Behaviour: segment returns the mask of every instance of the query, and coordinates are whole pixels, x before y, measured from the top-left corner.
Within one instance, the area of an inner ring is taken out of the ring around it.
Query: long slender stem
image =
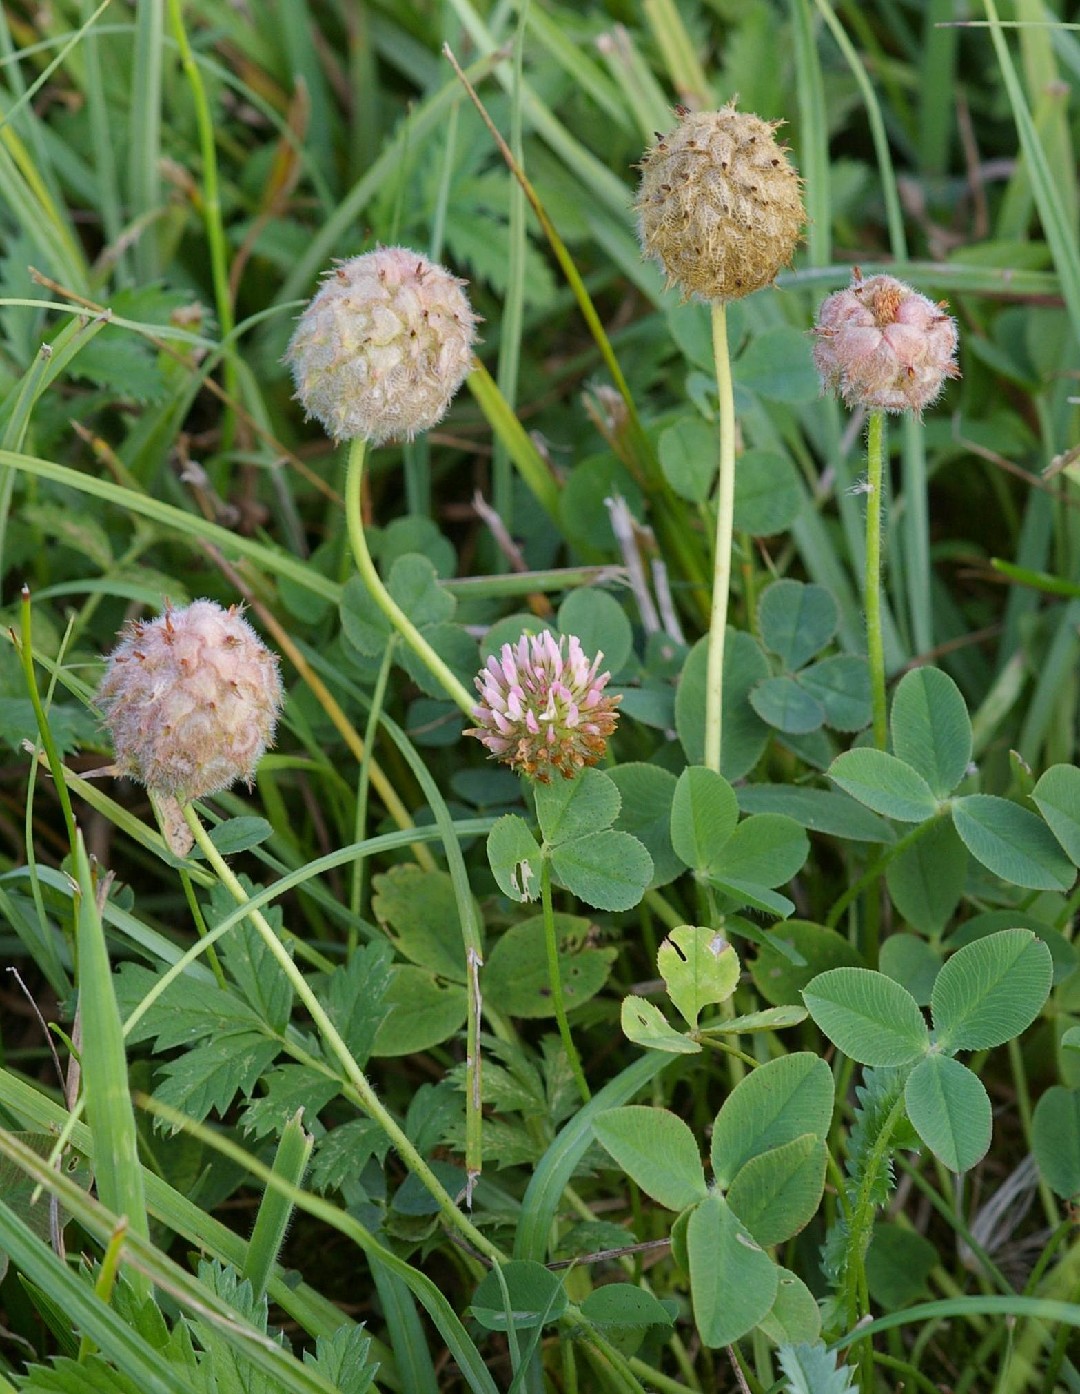
[[[498,1249],[459,1209],[401,1127],[378,1098],[373,1088],[313,991],[261,911],[252,908],[247,915],[293,987],[330,1051],[337,1059],[367,1112],[382,1128],[404,1161],[434,1198],[446,1222],[464,1236],[473,1247],[492,1260],[498,1261],[503,1257]],[[207,861],[238,904],[245,905],[249,898],[243,886],[218,851],[189,803],[183,809],[185,819]]]
[[[546,857],[542,860],[541,881],[541,893],[550,986],[555,1013],[562,1042],[584,1103],[588,1103],[591,1096],[578,1053],[574,1044],[567,1019],[561,981],[555,923],[552,904],[550,866]]]
[[[389,594],[377,572],[367,546],[362,515],[362,484],[367,442],[359,437],[351,441],[345,495],[347,529],[351,547],[358,570],[373,599],[410,649],[417,655],[451,698],[468,716],[472,717],[475,701],[464,686],[422,636],[410,619]]]
[[[874,744],[883,751],[887,744],[887,726],[884,649],[881,604],[881,533],[883,506],[884,412],[877,408],[869,414],[867,454],[868,474],[866,533],[865,600],[868,654],[871,684]]]
[[[735,429],[734,404],[726,319],[726,305],[719,301],[712,304],[712,328],[720,426],[719,470],[712,598],[708,646],[704,764],[719,773],[721,765],[722,703],[724,652],[730,584],[735,472]]]

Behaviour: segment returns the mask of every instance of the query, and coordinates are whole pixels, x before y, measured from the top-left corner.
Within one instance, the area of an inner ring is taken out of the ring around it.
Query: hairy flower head
[[[325,274],[321,288],[300,318],[285,355],[296,385],[296,395],[309,417],[315,417],[335,441],[361,437],[375,445],[394,437],[410,438],[441,420],[470,369],[477,321],[462,288],[465,283],[419,253],[402,247],[383,247],[338,264]]]
[[[479,725],[465,732],[478,738],[494,756],[519,771],[547,783],[553,770],[570,779],[584,766],[595,764],[603,754],[607,739],[617,726],[619,697],[603,693],[611,674],[598,672],[602,652],[589,663],[576,636],[554,638],[549,630],[535,635],[524,633],[516,644],[504,644],[498,656],[492,655],[474,681],[482,701],[473,709]]]
[[[234,607],[226,610],[205,598],[181,609],[168,608],[157,619],[128,624],[112,654],[96,697],[113,738],[117,769],[144,784],[151,792],[185,801],[224,789],[240,779],[250,782],[258,761],[271,741],[284,696],[276,658]]]
[[[850,286],[827,297],[820,309],[815,330],[814,360],[826,389],[837,389],[846,405],[897,411],[921,411],[938,397],[947,379],[960,376],[956,363],[957,326],[942,302],[935,303],[890,275],[879,275],[863,280],[857,271]]]
[[[780,268],[790,262],[805,220],[800,180],[774,136],[777,125],[728,105],[717,111],[693,113],[678,107],[679,125],[646,151],[641,163],[642,177],[636,203],[643,251],[663,267],[669,284],[678,284],[686,296],[695,295],[708,302],[739,299],[772,282]]]

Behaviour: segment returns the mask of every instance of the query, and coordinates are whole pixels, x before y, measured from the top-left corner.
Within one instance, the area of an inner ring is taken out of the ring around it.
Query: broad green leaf
[[[423,631],[424,640],[466,688],[470,690],[479,666],[479,654],[476,639],[460,624],[440,623],[426,626]],[[411,647],[400,645],[395,649],[395,658],[416,684],[429,698],[446,700],[446,693],[440,680],[435,677],[426,663]]]
[[[324,1001],[328,1015],[344,1040],[356,1062],[363,1067],[371,1053],[378,1027],[386,1013],[384,998],[389,986],[393,954],[390,945],[379,939],[366,945],[355,947],[345,963],[335,967],[327,979]]]
[[[224,856],[230,856],[249,850],[267,840],[273,833],[272,825],[263,818],[251,816],[229,818],[210,831],[210,838],[217,850]]]
[[[731,902],[730,909],[752,908],[783,919],[794,912],[795,906],[788,898],[759,883],[744,881],[731,877],[714,874],[707,878],[710,884],[725,894]],[[738,932],[747,933],[745,926],[747,922],[743,921]]]
[[[959,1173],[969,1170],[986,1154],[991,1141],[992,1117],[990,1101],[981,1082],[973,1072],[953,1058],[935,1053],[927,1056],[914,1067],[905,1084],[905,1102],[909,1119],[922,1140],[950,1170]]]
[[[887,1312],[897,1310],[928,1295],[927,1280],[932,1270],[940,1261],[937,1248],[920,1233],[891,1222],[884,1221],[876,1224],[866,1259],[866,1277],[871,1296]]]
[[[891,709],[891,730],[893,750],[897,756],[919,772],[937,797],[947,797],[964,776],[972,755],[972,727],[963,696],[953,679],[939,669],[923,666],[909,671],[897,685]]]
[[[971,795],[955,800],[952,805],[952,817],[958,833],[973,856],[989,870],[1011,884],[1029,889],[1067,891],[1075,879],[1077,871],[1043,821],[1029,811],[1003,798],[987,795]]]
[[[214,1037],[199,1044],[161,1067],[162,1081],[153,1093],[158,1100],[180,1110],[200,1122],[212,1111],[225,1113],[238,1092],[250,1095],[260,1077],[269,1067],[280,1051],[280,1042],[265,1035],[242,1031]]]
[[[24,1384],[21,1379],[19,1388],[27,1394],[144,1394],[144,1386],[124,1374],[98,1354],[91,1354],[89,1358],[75,1359],[61,1355],[53,1356],[48,1365],[31,1364]],[[177,1381],[183,1377],[178,1368],[172,1372]]]
[[[727,779],[736,780],[746,775],[759,760],[768,742],[769,728],[757,715],[749,703],[748,694],[757,683],[769,675],[768,660],[754,638],[743,630],[728,631],[725,642],[723,686],[721,774]],[[695,644],[686,661],[676,692],[675,723],[680,741],[691,765],[700,765],[704,757],[704,718],[706,703],[707,635]]]
[[[649,1326],[671,1327],[675,1321],[672,1313],[652,1294],[630,1283],[614,1282],[595,1288],[581,1304],[581,1313],[626,1355],[637,1349]]]
[[[802,499],[802,490],[797,470],[788,457],[771,451],[755,448],[744,452],[737,461],[734,496],[734,527],[737,532],[746,532],[754,536],[770,536],[787,529],[798,517]]]
[[[831,593],[821,586],[783,578],[773,583],[762,593],[758,608],[758,623],[762,641],[767,649],[776,654],[790,673],[801,668],[833,638],[839,622],[839,611]]]
[[[166,990],[127,1033],[125,1038],[130,1046],[155,1037],[155,1049],[160,1052],[179,1046],[187,1046],[202,1038],[247,1031],[257,1032],[262,1022],[255,1010],[235,992],[222,990],[211,980],[205,981],[186,973],[172,981]],[[141,965],[125,961],[114,976],[114,986],[121,1013],[126,1021],[158,981],[159,974]]]
[[[729,1018],[720,1018],[711,1020],[700,1027],[700,1035],[713,1036],[747,1034],[785,1029],[799,1024],[809,1016],[802,1006],[780,1006],[766,1008],[759,1011]]]
[[[466,991],[460,984],[440,984],[432,974],[421,968],[410,964],[393,965],[384,1001],[388,1013],[376,1031],[372,1054],[376,1058],[416,1054],[444,1041],[457,1032],[464,1023],[467,1011]]]
[[[785,674],[764,679],[749,692],[749,700],[757,715],[769,725],[786,734],[799,735],[818,730],[825,722],[825,709],[821,702],[792,676]]]
[[[1058,764],[1045,771],[1036,784],[1031,796],[1055,836],[1074,864],[1080,866],[1080,767]]]
[[[711,426],[694,410],[681,417],[660,434],[657,447],[658,455],[665,478],[679,497],[695,504],[704,503],[709,497],[717,478],[718,460],[718,435],[715,426]]]
[[[652,878],[653,866],[651,858],[642,843],[632,835],[608,829],[578,838],[555,848],[551,854],[552,870],[562,884],[588,906],[613,912],[631,909],[640,902]]]
[[[487,954],[481,982],[484,995],[501,1013],[513,1018],[537,1019],[552,1018],[554,1014],[542,916],[533,916],[512,926],[501,935]],[[571,1010],[594,997],[606,984],[617,950],[612,947],[594,947],[590,944],[591,924],[586,918],[557,912],[554,916],[561,979],[566,1008]]]
[[[560,1277],[539,1263],[529,1260],[512,1260],[502,1265],[501,1276],[506,1286],[506,1297],[496,1271],[487,1273],[474,1292],[470,1305],[471,1314],[485,1329],[494,1331],[525,1330],[560,1320],[567,1308],[568,1300]],[[506,1302],[508,1296],[509,1312]]]
[[[704,1345],[714,1349],[732,1344],[753,1329],[771,1311],[778,1288],[778,1267],[756,1244],[722,1198],[715,1190],[691,1211],[685,1235],[695,1322]]]
[[[456,609],[456,599],[441,586],[435,567],[427,556],[417,553],[409,553],[398,557],[390,564],[386,588],[396,602],[418,628],[447,622],[452,618]]]
[[[303,1108],[305,1126],[310,1128],[320,1111],[340,1093],[341,1085],[321,1072],[304,1065],[288,1064],[271,1069],[263,1076],[262,1083],[266,1091],[249,1099],[239,1117],[243,1130],[259,1139],[270,1134],[280,1135],[287,1122]]]
[[[673,1054],[696,1054],[702,1051],[700,1044],[672,1027],[660,1009],[646,999],[632,994],[623,999],[620,1016],[622,1028],[628,1039],[641,1046]]]
[[[665,885],[682,873],[685,868],[682,860],[674,851],[671,839],[671,810],[677,782],[675,774],[657,765],[640,762],[628,762],[612,768],[607,775],[618,788],[622,801],[621,808],[613,826],[617,830],[632,834],[644,844],[653,860],[654,868],[651,889]]]
[[[594,1128],[597,1139],[614,1160],[645,1193],[667,1209],[680,1211],[702,1199],[708,1192],[698,1146],[688,1126],[674,1114],[664,1109],[632,1105],[605,1111],[595,1119]]]
[[[726,880],[755,883],[771,888],[786,884],[801,870],[809,853],[809,842],[803,829],[793,820],[781,814],[764,813],[753,815],[739,823],[725,844],[715,870]]]
[[[557,642],[559,635],[553,626],[530,612],[524,612],[505,616],[494,623],[486,632],[479,647],[479,654],[483,664],[492,656],[501,656],[501,650],[505,644],[515,645],[525,635],[539,635],[547,630]]]
[[[775,927],[759,948],[758,957],[749,965],[755,986],[765,1000],[777,1006],[803,1004],[802,991],[815,976],[834,968],[844,966],[864,966],[861,956],[848,941],[834,930],[808,921],[793,919]],[[801,965],[792,961],[792,953],[803,960]],[[781,943],[787,948],[787,954],[778,948]]]
[[[303,1357],[304,1362],[326,1378],[344,1394],[365,1394],[373,1385],[379,1367],[370,1354],[371,1340],[362,1325],[347,1323],[331,1334],[317,1336],[315,1352],[305,1351]]]
[[[913,1062],[926,1053],[930,1045],[928,1029],[918,1005],[906,989],[883,974],[860,968],[841,967],[824,973],[813,979],[803,993],[805,1003],[816,1023],[838,1048],[858,1063],[878,1067],[900,1066]]]
[[[1077,946],[1040,915],[1017,909],[982,912],[965,920],[948,934],[944,947],[949,951],[955,950],[1001,929],[1022,928],[1030,930],[1047,945],[1053,961],[1053,981],[1055,986],[1064,982],[1076,971],[1080,958]]]
[[[420,556],[430,562],[439,580],[454,577],[457,567],[457,559],[453,545],[440,532],[435,522],[425,514],[407,514],[394,519],[379,534],[373,548],[381,570],[387,574],[399,558],[407,555]]]
[[[816,1213],[823,1192],[827,1151],[823,1139],[809,1133],[750,1159],[736,1174],[727,1192],[727,1203],[758,1243],[765,1247],[784,1242],[805,1227]]]
[[[366,657],[377,657],[385,650],[390,632],[389,622],[371,596],[362,578],[357,573],[346,582],[341,594],[340,611],[342,629],[346,642]]]
[[[669,998],[691,1028],[696,1028],[701,1008],[728,1000],[738,984],[741,966],[734,949],[719,931],[697,926],[684,925],[674,928],[660,946],[657,955],[658,969],[665,983]]]
[[[934,984],[943,964],[940,949],[914,934],[901,932],[890,935],[881,946],[878,965],[879,971],[904,986],[921,1008],[929,1005]]]
[[[843,790],[877,813],[905,822],[919,823],[937,814],[937,801],[923,776],[903,761],[886,752],[870,748],[861,748],[845,752],[836,758],[828,771],[829,777]]]
[[[524,820],[517,815],[507,814],[495,821],[488,836],[487,853],[490,867],[500,890],[512,900],[519,903],[538,898],[540,891],[541,850]]]
[[[890,824],[865,808],[845,793],[796,785],[776,784],[742,785],[736,792],[741,812],[748,814],[769,812],[783,814],[793,819],[809,831],[832,835],[850,841],[891,842],[895,835]]]
[[[727,1188],[743,1166],[753,1158],[809,1133],[824,1138],[831,1123],[835,1086],[830,1068],[821,1058],[808,1052],[797,1052],[769,1061],[744,1078],[728,1096],[715,1119],[711,1147],[711,1160],[716,1183]]]
[[[388,930],[395,949],[412,962],[452,981],[464,982],[466,977],[464,948],[458,907],[452,880],[446,872],[425,870],[414,864],[402,864],[372,878],[372,911],[378,922]],[[480,921],[479,910],[476,906],[476,919]]]
[[[1049,948],[1028,929],[1005,929],[965,945],[949,958],[937,976],[931,999],[931,1009],[940,1047],[946,1051],[990,1049],[1021,1034],[1037,1016],[1050,992],[1053,968]]]
[[[619,812],[621,798],[617,786],[601,771],[586,766],[572,779],[558,779],[545,783],[535,783],[533,787],[538,820],[545,843],[553,847],[609,827]]]
[[[792,326],[778,325],[755,334],[734,364],[733,375],[736,383],[768,399],[797,405],[812,402],[820,395],[820,381],[812,360],[809,337]]]
[[[865,658],[853,655],[835,655],[821,660],[801,670],[796,676],[797,683],[817,700],[824,710],[825,722],[832,729],[845,732],[855,732],[863,729],[870,723],[872,715],[869,669]]]
[[[219,948],[227,973],[239,986],[242,994],[261,1020],[274,1031],[283,1032],[290,1018],[293,999],[292,984],[264,939],[249,920],[244,920],[232,929]],[[213,929],[237,909],[235,901],[224,885],[217,884],[211,889],[210,901],[205,910],[207,924]],[[280,932],[282,921],[281,906],[267,906],[266,917],[272,928]],[[241,882],[250,894],[259,890],[245,877],[240,877]]]
[[[697,871],[708,872],[720,867],[722,851],[734,831],[738,818],[738,806],[735,794],[729,782],[714,771],[700,765],[692,765],[681,771],[674,794],[671,816],[671,836],[674,850],[686,865]]]
[[[761,1331],[775,1344],[787,1347],[812,1345],[818,1340],[821,1330],[821,1312],[815,1298],[803,1281],[785,1267],[778,1266],[778,1286],[775,1301],[768,1315],[759,1324]]]
[[[589,659],[601,654],[600,671],[617,674],[624,668],[633,651],[633,634],[631,624],[622,605],[609,592],[593,587],[580,587],[571,591],[558,609],[558,626],[563,635],[576,635]]]
[[[1080,1194],[1080,1090],[1054,1085],[1043,1094],[1035,1108],[1032,1125],[1032,1141],[1033,1151],[1042,1177],[1054,1192],[1066,1200],[1071,1200]]]
[[[894,906],[911,927],[926,935],[938,935],[952,917],[965,887],[970,856],[950,821],[942,818],[930,825],[923,835],[891,860],[886,870],[886,884]]]

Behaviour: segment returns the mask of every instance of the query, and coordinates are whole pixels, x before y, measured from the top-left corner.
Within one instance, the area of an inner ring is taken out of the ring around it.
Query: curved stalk
[[[351,547],[358,570],[370,594],[401,638],[425,665],[450,697],[471,718],[476,702],[464,686],[427,642],[409,618],[388,592],[377,572],[367,546],[362,515],[362,483],[367,443],[362,437],[351,441],[345,492],[347,527]]]
[[[401,1127],[377,1097],[374,1089],[313,991],[261,911],[252,908],[247,915],[305,1007],[330,1052],[338,1061],[348,1081],[356,1091],[366,1112],[379,1124],[409,1168],[431,1194],[447,1224],[461,1234],[473,1248],[493,1261],[499,1261],[502,1256],[497,1248],[460,1210]],[[249,899],[245,889],[216,848],[191,805],[183,806],[184,818],[205,858],[239,905],[246,905]]]

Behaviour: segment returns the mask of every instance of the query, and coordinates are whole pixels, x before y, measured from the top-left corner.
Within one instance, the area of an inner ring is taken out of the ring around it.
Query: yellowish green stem
[[[288,979],[331,1053],[339,1062],[345,1077],[355,1090],[365,1110],[382,1128],[405,1163],[434,1198],[445,1221],[465,1238],[471,1246],[490,1259],[497,1260],[501,1257],[499,1250],[460,1210],[401,1127],[380,1101],[369,1081],[313,991],[261,911],[252,908],[247,916]],[[203,855],[238,904],[245,905],[249,898],[243,886],[218,851],[189,803],[183,807],[184,817]]]
[[[868,462],[865,579],[865,602],[869,667],[870,671],[874,745],[883,751],[887,745],[887,717],[884,649],[881,604],[881,539],[883,504],[884,416],[883,410],[873,410],[869,415],[867,458]]]
[[[345,493],[348,536],[357,568],[370,594],[403,641],[421,660],[449,696],[471,718],[476,702],[465,687],[423,637],[409,618],[388,592],[377,572],[367,546],[362,514],[362,484],[367,442],[360,437],[351,441]]]
[[[720,773],[721,753],[724,653],[730,588],[735,470],[735,424],[733,391],[727,333],[725,302],[712,303],[712,333],[718,396],[720,443],[713,581],[707,661],[704,764]]]

